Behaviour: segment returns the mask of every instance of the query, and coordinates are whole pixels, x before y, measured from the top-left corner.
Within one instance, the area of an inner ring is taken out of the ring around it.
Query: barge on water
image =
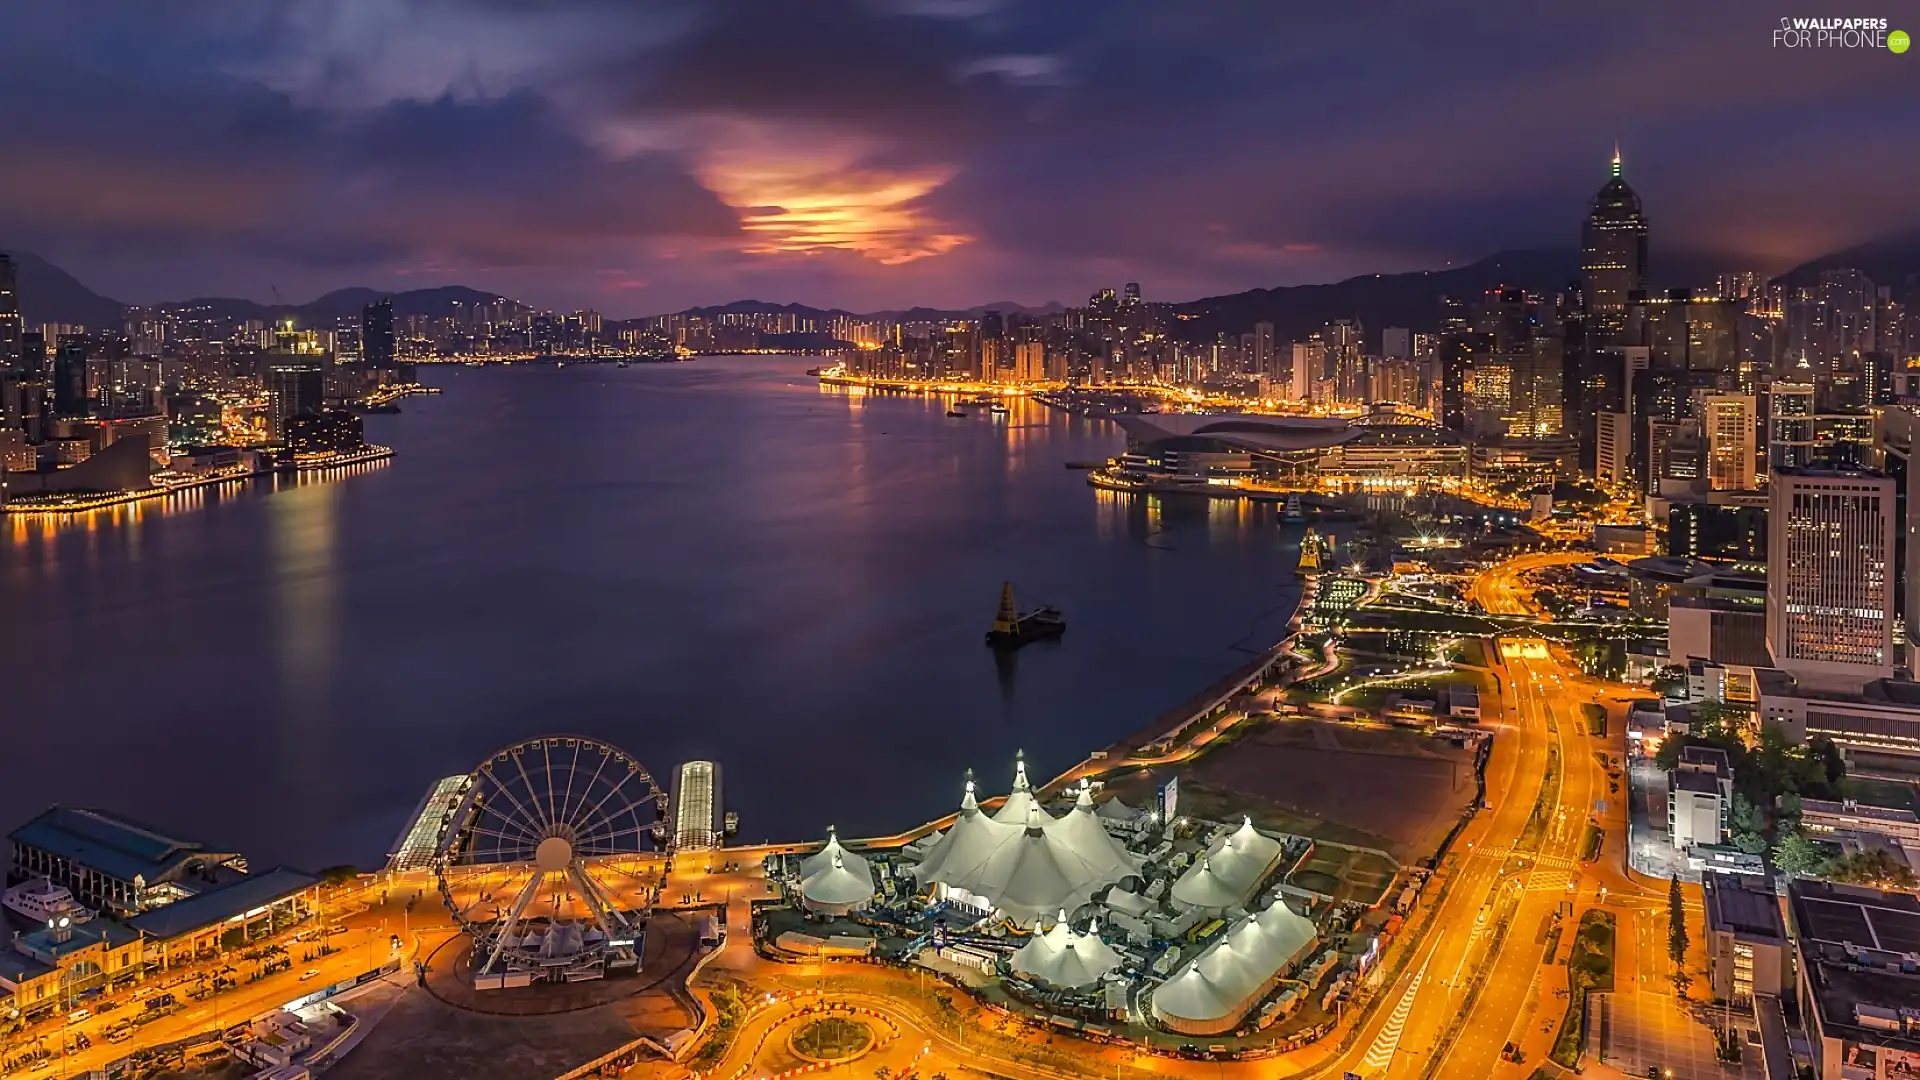
[[[1034,641],[1060,638],[1064,633],[1066,626],[1062,612],[1050,606],[1043,606],[1025,614],[1017,613],[1011,583],[1007,582],[1003,586],[999,607],[992,628],[985,635],[986,644],[999,650],[1012,650]]]

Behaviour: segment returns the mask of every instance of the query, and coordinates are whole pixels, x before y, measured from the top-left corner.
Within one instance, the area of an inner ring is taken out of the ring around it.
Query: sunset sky
[[[1653,223],[1653,250],[1721,252],[1765,270],[1918,223],[1920,52],[1775,50],[1769,37],[1784,12],[1746,2],[1522,4],[1000,0],[812,0],[653,2],[642,0],[254,0],[103,3],[9,3],[0,56],[0,247],[35,252],[126,303],[215,295],[302,300],[340,286],[475,285],[540,305],[632,316],[746,297],[858,308],[1082,299],[1094,286],[1141,280],[1149,298],[1169,299],[1469,261],[1505,247],[1573,247],[1585,202],[1603,180],[1616,139]],[[1920,3],[1866,11],[1920,32]]]

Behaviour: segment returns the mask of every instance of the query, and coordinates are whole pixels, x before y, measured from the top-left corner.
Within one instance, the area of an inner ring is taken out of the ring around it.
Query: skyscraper
[[[385,298],[365,306],[362,313],[362,361],[370,370],[385,371],[393,368],[396,354],[392,302],[390,298]]]
[[[54,416],[59,419],[86,419],[90,414],[90,404],[87,391],[87,369],[92,340],[85,335],[63,335],[58,341],[54,364]]]
[[[1589,337],[1600,344],[1613,344],[1624,327],[1629,294],[1644,289],[1648,252],[1648,221],[1642,210],[1641,199],[1623,179],[1621,159],[1617,148],[1612,159],[1610,178],[1597,193],[1583,228],[1582,251],[1583,292],[1590,318]]]
[[[1707,469],[1711,491],[1727,490],[1742,491],[1756,489],[1756,443],[1758,427],[1756,398],[1747,395],[1709,394],[1702,397],[1700,408],[1707,444]]]
[[[324,404],[324,369],[317,358],[277,358],[269,364],[266,381],[269,437],[276,442],[284,442],[287,436],[289,423],[295,416],[318,413]]]
[[[23,327],[19,303],[16,266],[4,252],[0,252],[0,371],[14,372],[20,369]]]
[[[1854,690],[1877,678],[1890,677],[1894,669],[1893,630],[1895,603],[1895,481],[1882,474],[1864,471],[1803,470],[1777,473],[1772,479],[1768,515],[1766,638],[1775,665],[1815,684]]]

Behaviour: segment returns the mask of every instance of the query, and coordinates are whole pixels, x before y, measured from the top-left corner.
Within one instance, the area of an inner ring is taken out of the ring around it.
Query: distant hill
[[[442,286],[425,289],[389,292],[363,287],[352,287],[333,291],[305,304],[262,304],[255,301],[231,298],[199,298],[156,305],[168,309],[200,308],[220,317],[241,320],[257,319],[265,321],[292,318],[301,326],[328,326],[340,318],[356,315],[367,305],[385,297],[392,297],[396,316],[417,315],[435,317],[449,316],[460,308],[491,304],[506,298],[463,286]]]
[[[1489,289],[1505,285],[1548,296],[1579,278],[1579,253],[1575,250],[1507,250],[1468,265],[1444,270],[1360,276],[1333,283],[1251,290],[1174,305],[1180,313],[1198,316],[1179,327],[1183,338],[1206,340],[1218,332],[1244,333],[1259,321],[1273,322],[1278,341],[1298,341],[1337,318],[1359,319],[1371,340],[1382,328],[1391,326],[1426,332],[1438,329],[1442,297],[1455,297],[1473,303]],[[1660,252],[1654,249],[1649,284],[1654,289],[1707,286],[1719,272],[1740,267],[1741,262],[1707,254]]]
[[[7,253],[16,266],[23,322],[30,328],[46,323],[80,324],[91,327],[120,326],[122,319],[123,303],[95,293],[65,271],[31,253],[14,250]]]
[[[1896,298],[1914,296],[1920,289],[1920,229],[1873,240],[1802,263],[1773,280],[1789,287],[1816,284],[1822,272],[1835,268],[1857,269],[1876,284],[1893,287]]]

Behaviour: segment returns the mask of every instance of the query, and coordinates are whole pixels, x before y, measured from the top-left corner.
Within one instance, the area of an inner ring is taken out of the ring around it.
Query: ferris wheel
[[[472,940],[471,967],[476,988],[490,989],[542,981],[575,981],[600,977],[610,969],[638,967],[645,922],[659,878],[652,861],[667,797],[646,769],[624,751],[579,735],[531,739],[499,750],[471,772],[461,801],[442,823],[434,864],[441,899]]]

